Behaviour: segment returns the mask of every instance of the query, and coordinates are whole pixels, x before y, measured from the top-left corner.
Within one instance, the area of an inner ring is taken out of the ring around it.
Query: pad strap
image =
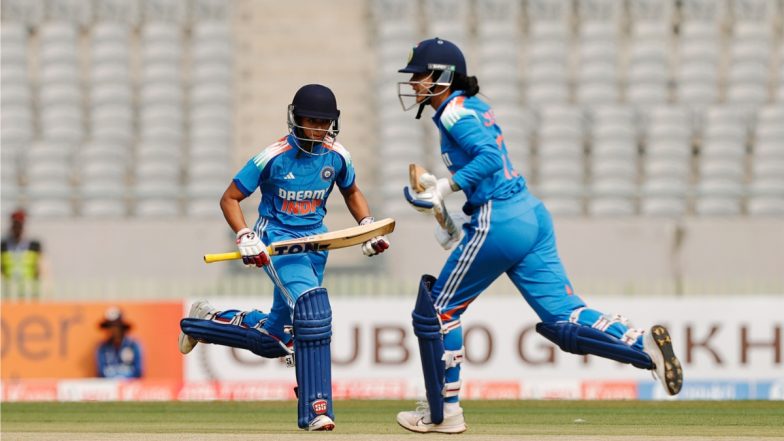
[[[457,381],[445,384],[443,394],[444,397],[451,397],[458,396],[461,388],[462,380],[458,379]]]
[[[446,369],[452,368],[457,366],[463,362],[465,350],[464,346],[457,350],[453,351],[445,350],[442,358],[445,364]]]

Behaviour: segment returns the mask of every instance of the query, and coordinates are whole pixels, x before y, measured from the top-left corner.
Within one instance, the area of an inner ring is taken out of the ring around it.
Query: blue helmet
[[[309,84],[300,88],[296,93],[290,106],[295,116],[315,118],[319,119],[336,120],[339,118],[340,112],[337,108],[336,100],[335,96],[331,90],[325,86],[317,84]]]
[[[296,93],[291,103],[288,107],[288,116],[287,121],[289,130],[296,140],[303,141],[312,146],[325,142],[334,142],[339,132],[339,120],[340,112],[337,107],[335,96],[331,90],[325,86],[317,84],[309,84],[300,88]],[[328,129],[318,130],[325,133],[318,139],[305,137],[302,130],[301,120],[296,119],[303,117],[331,121]],[[309,149],[302,149],[307,153],[314,153]]]
[[[450,71],[464,75],[467,75],[466,62],[463,53],[455,44],[437,37],[420,42],[410,51],[409,55],[408,64],[397,72],[404,73],[422,73],[430,71]]]
[[[427,77],[413,80],[398,82],[398,96],[404,112],[410,110],[418,105],[419,109],[416,115],[416,119],[420,118],[424,107],[431,102],[432,97],[447,93],[457,73],[466,77],[467,73],[465,58],[460,49],[453,43],[436,37],[421,42],[410,51],[407,65],[397,72],[404,73],[417,74],[430,73]],[[427,87],[428,93],[416,93],[416,85]],[[436,87],[440,87],[440,91],[436,92]]]

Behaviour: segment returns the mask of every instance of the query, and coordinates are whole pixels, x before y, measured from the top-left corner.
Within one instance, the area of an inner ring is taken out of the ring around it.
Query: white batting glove
[[[452,184],[448,178],[438,178],[430,173],[425,173],[420,176],[420,183],[428,190],[435,188],[437,192],[440,196],[441,200],[455,191],[452,187]]]
[[[463,232],[462,225],[470,221],[470,218],[460,211],[454,215],[450,215],[454,224],[458,228],[456,236],[451,235],[443,228],[438,224],[436,224],[434,234],[436,239],[440,246],[446,250],[450,250],[453,246],[461,240],[463,236]]]
[[[433,214],[433,206],[440,206],[443,202],[444,198],[455,191],[452,187],[451,181],[447,178],[437,178],[433,175],[429,173],[425,173],[420,178],[420,183],[426,188],[421,192],[412,192],[406,187],[404,191],[404,195],[411,206],[418,211],[427,214]]]
[[[450,235],[447,231],[438,224],[436,224],[435,229],[435,237],[437,241],[442,248],[446,250],[450,250],[454,245],[460,241],[463,234],[459,233],[455,236]]]
[[[270,264],[270,258],[267,252],[266,246],[256,234],[248,228],[244,228],[237,232],[236,241],[244,264],[248,266],[254,265],[257,267],[261,267]]]
[[[385,235],[379,235],[363,243],[362,247],[363,254],[369,257],[382,253],[390,247],[390,243]],[[373,217],[367,216],[360,221],[359,225],[365,225],[375,221]]]

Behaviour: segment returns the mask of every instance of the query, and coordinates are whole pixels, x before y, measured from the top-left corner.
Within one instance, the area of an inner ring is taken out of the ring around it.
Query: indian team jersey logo
[[[323,181],[328,181],[326,182],[332,181],[335,173],[335,169],[333,167],[329,166],[325,166],[320,172],[320,176]]]
[[[320,399],[313,402],[312,405],[313,410],[316,415],[321,415],[327,413],[327,401],[324,399]]]

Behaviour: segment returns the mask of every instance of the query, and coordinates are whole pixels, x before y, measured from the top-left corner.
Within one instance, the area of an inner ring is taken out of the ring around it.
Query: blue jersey
[[[469,206],[473,208],[479,207],[491,199],[502,200],[507,199],[518,193],[527,191],[525,180],[514,168],[509,158],[501,129],[496,123],[492,109],[483,101],[476,97],[465,97],[461,90],[451,94],[448,98],[437,110],[433,119],[439,130],[441,137],[441,156],[455,183],[460,186],[465,193]]]
[[[119,347],[115,347],[111,341],[104,342],[98,348],[96,354],[97,369],[99,377],[110,378],[142,378],[142,356],[139,344],[134,340],[126,336]]]
[[[343,190],[354,185],[355,173],[349,152],[339,143],[320,144],[314,147],[315,154],[307,154],[297,148],[294,140],[289,135],[280,139],[249,160],[245,166],[236,174],[233,181],[245,196],[252,194],[256,188],[260,188],[262,197],[258,209],[259,216],[271,222],[282,226],[307,228],[320,226],[326,213],[326,201],[335,183]]]

